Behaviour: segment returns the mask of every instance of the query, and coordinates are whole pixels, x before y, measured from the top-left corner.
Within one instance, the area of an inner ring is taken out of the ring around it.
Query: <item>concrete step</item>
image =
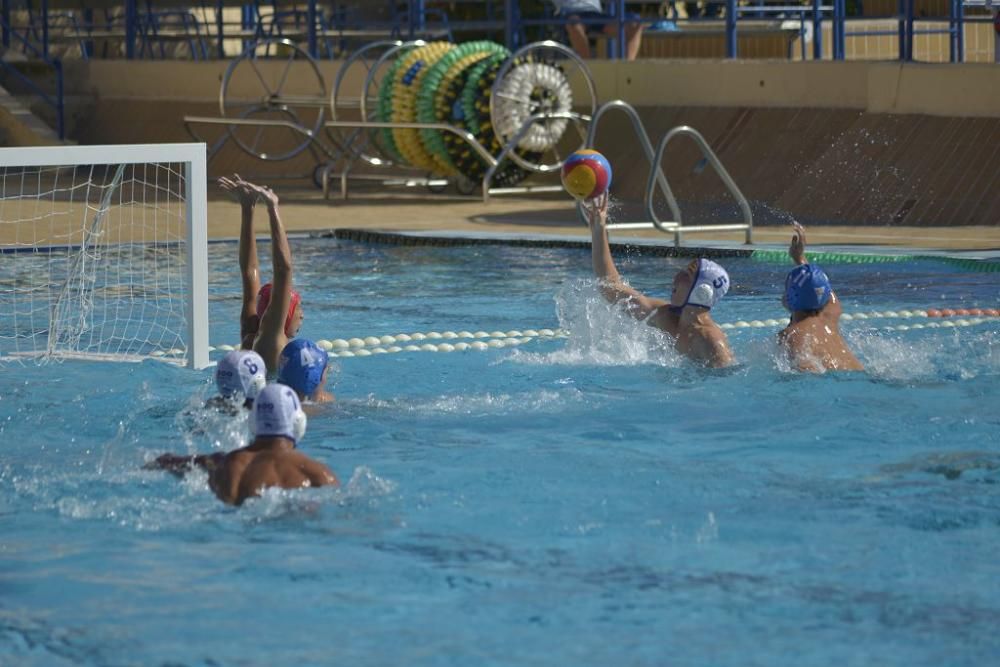
[[[0,143],[7,146],[44,145],[52,145],[61,143],[55,130],[35,115],[27,105],[11,94],[4,88],[0,86]]]

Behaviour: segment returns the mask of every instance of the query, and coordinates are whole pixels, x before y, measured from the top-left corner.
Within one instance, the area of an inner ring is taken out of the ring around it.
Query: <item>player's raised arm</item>
[[[256,203],[259,197],[257,189],[251,184],[245,181],[236,173],[229,177],[223,177],[218,180],[220,188],[236,197],[241,206],[241,227],[239,241],[239,262],[242,284],[242,305],[240,319],[241,346],[245,349],[252,349],[259,326],[259,314],[257,310],[257,298],[260,286],[259,264],[255,236],[253,228],[253,216]]]
[[[606,192],[596,199],[584,204],[588,217],[592,238],[592,263],[594,274],[598,278],[602,295],[611,303],[626,301],[629,313],[638,319],[644,319],[657,308],[666,305],[666,301],[648,297],[623,282],[616,267],[611,253],[606,224],[607,220],[608,196]]]
[[[256,186],[267,207],[272,245],[273,276],[270,303],[267,309],[261,316],[261,335],[277,336],[284,332],[286,320],[291,302],[293,267],[292,257],[285,230],[280,217],[278,206],[279,198],[270,188]]]

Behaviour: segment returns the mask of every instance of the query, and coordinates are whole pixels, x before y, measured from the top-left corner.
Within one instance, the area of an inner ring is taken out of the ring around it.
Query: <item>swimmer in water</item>
[[[295,391],[281,383],[267,386],[255,400],[251,419],[255,439],[247,446],[230,452],[203,456],[181,457],[167,454],[146,465],[146,469],[164,469],[180,476],[196,467],[204,469],[209,473],[209,485],[218,498],[227,504],[240,505],[248,498],[258,496],[265,489],[273,487],[292,489],[340,484],[337,477],[327,466],[304,455],[297,448],[297,444],[305,434],[307,419]]]
[[[241,206],[241,227],[239,251],[243,299],[240,320],[241,348],[257,351],[265,361],[268,376],[273,377],[277,372],[280,353],[289,340],[294,338],[301,326],[304,316],[300,295],[292,289],[293,269],[291,254],[287,238],[278,210],[279,199],[271,189],[250,183],[236,175],[220,178],[218,182],[221,189],[236,196]],[[253,224],[254,209],[259,199],[267,205],[272,244],[274,281],[260,287],[259,266]]]
[[[279,360],[279,368],[277,381],[294,389],[300,401],[310,401],[316,403],[332,402],[335,398],[325,388],[328,370],[328,353],[310,340],[299,338],[289,342],[282,351]]]
[[[818,266],[807,262],[805,254],[806,241],[804,229],[797,221],[794,225],[794,232],[789,248],[789,254],[795,267],[787,274],[782,303],[792,313],[789,325],[778,334],[778,341],[795,369],[808,372],[821,372],[829,370],[861,371],[865,368],[850,349],[840,333],[839,322],[843,309],[825,272]]]
[[[648,297],[624,283],[616,268],[611,254],[606,225],[607,219],[608,196],[606,194],[584,205],[588,214],[592,236],[592,262],[595,275],[600,281],[602,294],[610,303],[623,303],[629,314],[667,333],[674,341],[678,352],[695,361],[710,367],[724,367],[733,364],[733,357],[726,335],[712,319],[710,311],[728,291],[730,284],[728,274],[719,264],[703,258],[692,261],[674,276],[670,301]]]
[[[251,410],[255,398],[266,385],[265,366],[263,359],[253,350],[234,350],[229,352],[217,363],[215,377],[219,394],[206,401],[206,407],[212,408],[235,417],[242,409]]]

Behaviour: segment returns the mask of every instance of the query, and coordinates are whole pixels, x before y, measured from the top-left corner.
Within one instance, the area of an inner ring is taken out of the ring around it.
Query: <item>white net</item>
[[[88,357],[115,360],[137,360],[152,357],[188,362],[191,342],[188,233],[189,219],[187,169],[184,162],[115,163],[0,167],[0,359]]]

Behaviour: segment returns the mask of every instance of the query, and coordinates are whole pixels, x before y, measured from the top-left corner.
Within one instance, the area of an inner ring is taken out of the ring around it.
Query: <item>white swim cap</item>
[[[279,384],[271,384],[264,388],[254,402],[252,428],[256,436],[279,436],[288,438],[297,443],[305,434],[307,418],[301,407],[300,401],[292,388]]]
[[[693,305],[708,308],[714,307],[728,291],[730,282],[727,272],[719,264],[704,258],[696,260],[698,264],[690,291],[684,305]]]
[[[264,361],[256,352],[248,350],[235,350],[226,354],[218,363],[216,369],[216,384],[221,395],[228,398],[235,397],[254,400],[266,385],[266,369]]]

